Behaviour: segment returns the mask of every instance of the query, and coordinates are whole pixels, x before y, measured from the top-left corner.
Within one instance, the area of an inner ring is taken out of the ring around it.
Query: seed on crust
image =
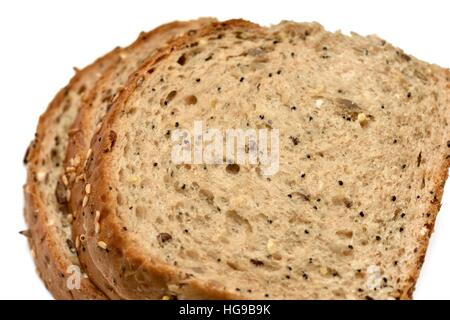
[[[92,149],[90,148],[89,148],[86,154],[86,158],[85,156],[86,160],[90,157],[92,153]]]
[[[86,177],[84,173],[79,175],[75,178],[75,182],[77,182],[83,180],[85,181],[86,180],[85,177]]]
[[[97,244],[97,246],[104,250],[108,249],[107,248],[107,244],[103,241],[98,241]]]
[[[100,232],[100,224],[97,222],[96,221],[94,228],[94,230],[95,234],[99,234]]]
[[[66,167],[66,173],[69,173],[77,171],[75,170],[77,169],[73,166],[70,166]]]
[[[85,192],[88,196],[90,194],[91,190],[91,184],[86,184],[85,188]]]
[[[95,128],[95,132],[96,134],[100,132],[102,126],[102,122],[99,122],[97,125],[96,130]]]
[[[88,202],[88,197],[89,196],[85,195],[82,202],[82,206],[83,208],[86,207],[86,206]]]
[[[95,222],[99,222],[100,216],[100,211],[98,210],[95,211],[95,216],[94,220]]]
[[[69,183],[68,179],[66,175],[62,175],[61,179],[64,185],[67,187]]]

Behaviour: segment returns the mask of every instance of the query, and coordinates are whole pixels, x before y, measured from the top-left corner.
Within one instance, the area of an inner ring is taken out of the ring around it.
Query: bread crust
[[[405,285],[399,296],[400,299],[413,299],[413,295],[416,283],[420,273],[420,271],[425,259],[426,253],[431,236],[434,230],[435,222],[441,206],[445,183],[448,177],[448,173],[450,166],[450,140],[444,141],[443,144],[447,143],[447,155],[444,159],[443,157],[441,166],[437,171],[435,175],[434,184],[435,187],[433,191],[435,196],[427,211],[430,215],[426,226],[428,231],[426,235],[418,239],[419,245],[415,263],[416,267],[412,270],[409,276],[409,280]],[[444,103],[448,106],[450,106],[450,69],[443,69],[435,66],[435,74],[440,78],[441,90],[446,93]],[[442,115],[448,121],[450,118],[450,113]],[[448,137],[450,137],[450,132],[448,132]]]
[[[85,207],[78,206],[79,212],[84,212],[86,239],[84,253],[90,257],[85,260],[88,270],[97,269],[103,274],[104,279],[116,292],[120,296],[126,299],[160,299],[171,295],[172,289],[176,285],[178,298],[189,299],[232,299],[249,298],[238,293],[225,291],[221,285],[216,283],[205,283],[192,278],[173,267],[166,265],[156,257],[143,257],[141,253],[133,248],[132,242],[127,236],[127,231],[122,229],[116,217],[112,211],[115,203],[107,183],[107,166],[102,158],[108,156],[103,153],[106,139],[102,139],[108,136],[110,126],[114,119],[120,112],[120,106],[126,102],[127,98],[136,86],[137,79],[156,63],[164,59],[175,50],[194,40],[186,35],[170,43],[167,47],[153,55],[130,79],[114,105],[105,117],[101,130],[93,137],[91,145],[92,155],[86,167],[86,178],[92,189],[91,193]],[[264,34],[264,29],[257,25],[243,20],[231,20],[220,23],[214,23],[198,32],[198,37],[209,35],[222,30],[239,29],[253,30],[256,34]],[[102,214],[99,222],[101,226],[99,234],[95,233],[94,226],[95,214],[97,210]],[[107,244],[107,248],[99,248],[98,241],[103,241]],[[76,197],[80,198],[79,193]]]
[[[80,288],[71,290],[67,286],[68,267],[74,263],[61,249],[63,239],[60,238],[52,225],[48,223],[47,211],[42,198],[43,196],[36,178],[36,174],[42,154],[44,144],[53,142],[48,140],[46,133],[54,124],[56,118],[62,113],[68,92],[79,89],[83,84],[85,78],[102,71],[115,60],[119,49],[117,48],[111,52],[100,58],[90,65],[80,71],[77,70],[75,75],[66,87],[60,90],[48,107],[44,114],[40,118],[35,138],[28,148],[25,159],[27,166],[27,180],[24,189],[25,202],[24,215],[29,229],[27,235],[29,244],[39,275],[47,288],[55,299],[106,299],[105,295],[87,278],[81,277]]]
[[[91,139],[96,127],[96,119],[104,112],[98,104],[98,96],[106,91],[110,91],[111,83],[117,76],[118,69],[120,69],[124,64],[119,60],[106,72],[91,91],[88,97],[82,106],[70,130],[75,133],[69,137],[69,145],[67,150],[65,164],[69,165],[71,159],[77,156],[81,159],[80,164],[85,162]],[[176,21],[162,25],[150,32],[142,33],[135,42],[122,50],[120,56],[124,56],[125,63],[128,63],[125,57],[140,49],[150,42],[156,42],[165,40],[167,41],[179,35],[186,33],[195,33],[194,30],[206,25],[217,20],[210,18],[201,18],[201,19],[189,21]],[[87,262],[90,258],[81,247],[78,251],[79,258],[82,265],[82,270],[86,268],[92,279],[111,299],[120,299],[120,296],[116,294],[113,286],[104,281],[103,274],[97,269],[89,268],[92,264]],[[71,198],[70,205],[73,209],[72,212],[77,212],[77,208],[81,205],[85,191],[85,184],[83,180],[79,180],[69,187],[73,196]],[[84,224],[85,220],[83,215],[78,215],[74,218],[73,227],[73,241],[76,242],[76,238],[82,235],[86,232],[86,228]],[[77,168],[78,174],[82,174],[84,168],[81,166]],[[118,94],[114,92],[110,92],[112,98]],[[165,41],[159,45],[165,45]],[[148,52],[147,56],[154,52]]]

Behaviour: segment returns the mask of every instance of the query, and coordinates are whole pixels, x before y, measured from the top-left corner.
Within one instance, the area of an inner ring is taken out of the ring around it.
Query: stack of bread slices
[[[130,46],[113,50],[77,73],[56,96],[39,120],[36,135],[25,156],[28,175],[24,189],[27,235],[37,271],[54,298],[61,299],[411,299],[439,208],[450,161],[450,70],[416,59],[378,37],[326,32],[320,24],[285,22],[267,28],[240,19],[222,22],[206,18],[193,21],[168,23],[142,35]],[[202,122],[203,128],[277,131],[279,141],[277,170],[266,175],[262,163],[218,162],[179,163],[173,159],[174,131],[192,132],[195,122]]]

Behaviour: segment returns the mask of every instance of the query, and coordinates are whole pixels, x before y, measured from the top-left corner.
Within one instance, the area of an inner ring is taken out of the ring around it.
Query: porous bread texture
[[[82,70],[76,70],[76,75],[71,79],[70,83],[57,94],[45,112],[40,118],[35,138],[27,151],[25,162],[27,166],[27,181],[24,187],[25,203],[25,219],[29,229],[24,233],[28,238],[31,251],[39,275],[54,298],[59,299],[106,299],[105,295],[92,284],[85,274],[81,274],[80,288],[70,289],[67,284],[68,278],[75,275],[77,271],[70,266],[79,266],[79,262],[72,239],[71,230],[72,215],[64,209],[67,195],[61,187],[62,182],[60,178],[65,169],[63,163],[67,145],[69,128],[76,115],[85,95],[94,85],[101,75],[115,60],[118,48]]]
[[[176,44],[144,66],[122,94],[93,141],[93,155],[87,170],[91,194],[84,209],[87,219],[87,251],[94,264],[111,284],[129,297],[156,298],[173,295],[179,298],[372,299],[410,298],[424,255],[438,209],[449,163],[449,70],[419,61],[375,36],[365,37],[326,32],[319,24],[284,23],[265,30],[234,21],[211,28],[194,40]],[[201,120],[210,128],[278,128],[280,132],[280,171],[272,177],[263,177],[256,166],[241,165],[238,174],[229,174],[224,165],[173,165],[170,158],[171,142],[167,133],[177,127],[190,129],[194,120]],[[193,95],[197,103],[191,104],[185,98]]]
[[[165,46],[169,41],[183,34],[194,35],[196,29],[207,25],[216,20],[211,18],[202,18],[195,20],[181,22],[177,21],[163,25],[149,32],[141,34],[139,38],[131,45],[121,50],[119,54],[120,60],[105,72],[102,77],[97,83],[80,109],[71,129],[74,134],[70,135],[65,164],[69,167],[75,159],[79,159],[76,169],[78,175],[82,175],[86,161],[86,157],[89,153],[90,140],[98,127],[102,118],[122,89],[131,74],[153,53],[161,47]],[[73,223],[73,243],[81,243],[77,251],[84,270],[85,260],[90,258],[83,252],[84,247],[80,237],[84,238],[86,231],[83,215],[75,215]],[[67,185],[72,194],[70,206],[74,213],[80,211],[86,191],[84,178]],[[88,270],[88,272],[95,283],[111,298],[119,298],[112,286],[102,280],[102,275],[97,273],[95,269]]]

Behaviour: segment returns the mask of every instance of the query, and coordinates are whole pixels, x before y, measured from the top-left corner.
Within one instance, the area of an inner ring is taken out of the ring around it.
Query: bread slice
[[[88,98],[80,109],[71,129],[74,134],[70,135],[65,164],[70,167],[75,161],[78,176],[83,173],[83,168],[89,149],[91,139],[102,118],[122,89],[130,75],[157,49],[164,46],[171,40],[187,32],[189,37],[195,35],[195,30],[216,20],[209,18],[203,18],[197,20],[181,22],[177,21],[163,25],[148,33],[144,33],[131,45],[120,52],[120,60],[105,73],[102,78],[91,91]],[[85,183],[83,178],[68,184],[67,189],[71,190],[71,206],[75,208],[81,204],[85,191]],[[86,229],[83,223],[85,218],[81,215],[73,218],[73,243],[82,243],[79,238],[83,239]],[[94,282],[106,293],[112,298],[120,298],[114,292],[113,286],[101,281],[102,277],[95,270],[88,270]],[[83,251],[79,250],[78,254],[84,270],[84,260],[89,258]]]
[[[24,187],[25,201],[25,219],[29,229],[24,234],[28,237],[32,255],[36,264],[38,273],[47,288],[56,299],[103,299],[107,297],[91,283],[85,274],[81,278],[80,287],[76,288],[76,278],[72,280],[68,277],[77,277],[78,269],[71,268],[80,266],[72,239],[71,230],[72,215],[65,212],[64,208],[67,195],[63,189],[60,177],[64,170],[63,164],[68,138],[68,130],[76,115],[84,95],[92,88],[102,73],[116,60],[119,49],[116,49],[75,74],[68,85],[57,94],[45,112],[40,118],[35,138],[27,151],[25,162],[27,166],[27,181]],[[73,290],[69,288],[68,281],[75,285]]]
[[[338,299],[411,299],[439,207],[450,158],[450,70],[420,61],[375,36],[346,35],[327,32],[317,23],[299,24],[287,22],[268,28],[261,28],[245,21],[233,20],[203,29],[193,38],[181,38],[151,58],[128,82],[92,140],[92,152],[86,164],[86,193],[81,197],[86,229],[84,247],[89,270],[95,270],[124,298],[159,298]],[[195,121],[202,121],[204,129],[279,129],[279,170],[267,177],[261,164],[178,164],[173,162],[171,133],[179,128],[191,131]]]

